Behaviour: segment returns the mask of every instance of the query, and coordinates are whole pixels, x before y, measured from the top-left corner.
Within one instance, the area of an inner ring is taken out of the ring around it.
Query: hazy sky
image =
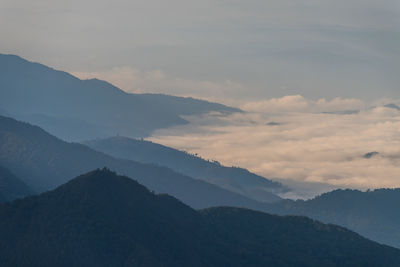
[[[205,0],[201,1],[179,0],[148,0],[144,1],[120,0],[72,0],[68,1],[48,0],[0,0],[0,53],[18,54],[28,59],[72,72],[81,77],[99,77],[110,81],[128,91],[137,92],[158,92],[225,100],[227,102],[231,99],[250,100],[300,94],[306,97],[354,97],[368,99],[400,96],[400,5],[398,0],[248,0]]]

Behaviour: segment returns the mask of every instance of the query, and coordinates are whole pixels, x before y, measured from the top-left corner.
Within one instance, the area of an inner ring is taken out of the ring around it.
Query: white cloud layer
[[[382,105],[370,107],[358,99],[309,100],[299,96],[287,96],[282,98],[244,104],[243,108],[250,112],[243,114],[235,114],[229,117],[215,116],[190,117],[191,124],[156,132],[150,140],[201,155],[206,158],[215,159],[225,164],[245,167],[266,177],[289,179],[302,182],[324,183],[340,187],[349,187],[362,189],[384,187],[400,187],[400,110]],[[380,152],[368,158],[364,155],[370,152]],[[347,112],[349,110],[359,110],[359,113]],[[390,101],[399,105],[398,101]]]
[[[358,99],[351,99],[335,98],[331,100],[327,100],[324,98],[319,99],[315,101],[307,99],[300,95],[291,95],[280,98],[273,98],[268,100],[262,101],[258,101],[248,102],[242,105],[242,109],[253,112],[268,112],[272,113],[281,112],[326,112],[349,111],[359,110],[365,108],[364,102]]]

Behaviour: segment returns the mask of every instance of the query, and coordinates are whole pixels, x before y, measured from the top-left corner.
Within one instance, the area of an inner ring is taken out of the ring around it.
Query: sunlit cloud
[[[371,107],[358,99],[309,100],[299,96],[287,96],[282,98],[250,103],[241,106],[249,112],[226,117],[220,116],[208,116],[187,118],[192,122],[188,125],[157,131],[150,140],[198,154],[206,158],[215,159],[225,164],[245,167],[266,177],[288,179],[301,182],[323,183],[339,187],[349,187],[362,189],[384,187],[400,187],[400,111],[394,108],[379,106]],[[322,113],[326,111],[341,111],[358,109],[359,113]],[[364,157],[368,152],[379,152],[372,157]],[[275,122],[272,127],[269,122]]]
[[[358,99],[350,99],[336,98],[329,100],[322,98],[314,101],[307,99],[300,95],[291,95],[280,98],[273,98],[268,100],[262,101],[258,101],[248,102],[242,105],[242,109],[253,112],[267,112],[271,113],[284,112],[329,112],[342,111],[359,110],[365,108],[365,103]]]

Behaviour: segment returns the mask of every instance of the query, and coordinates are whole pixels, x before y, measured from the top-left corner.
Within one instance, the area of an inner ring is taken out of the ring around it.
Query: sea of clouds
[[[370,104],[358,99],[344,99],[338,98],[331,100],[321,99],[311,100],[298,95],[244,103],[241,107],[244,112],[225,116],[215,113],[197,117],[186,117],[190,124],[157,131],[149,140],[200,155],[204,158],[217,160],[226,165],[244,167],[265,177],[279,179],[283,182],[298,188],[303,188],[302,193],[292,195],[287,197],[309,197],[334,188],[356,188],[360,189],[388,187],[400,187],[400,101],[385,99]]]

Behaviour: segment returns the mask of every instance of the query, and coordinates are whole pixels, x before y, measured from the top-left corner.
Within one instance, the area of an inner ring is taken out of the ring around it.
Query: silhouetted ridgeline
[[[83,143],[96,150],[100,151],[118,158],[128,159],[145,163],[153,163],[170,168],[176,171],[197,179],[200,179],[219,186],[223,188],[243,195],[261,202],[272,202],[280,200],[276,193],[285,192],[287,189],[283,185],[252,173],[245,169],[234,167],[225,167],[216,162],[211,161],[207,161],[197,156],[189,154],[185,152],[147,141],[131,139],[126,137],[116,136],[118,137],[90,141]]]
[[[40,128],[26,123],[19,122],[13,119],[0,116],[0,165],[5,166],[30,187],[37,192],[42,192],[56,187],[68,181],[70,178],[97,168],[107,167],[134,178],[150,189],[160,193],[167,193],[174,196],[195,208],[202,208],[216,206],[234,206],[261,209],[263,204],[241,195],[200,180],[194,179],[164,167],[132,161],[114,158],[100,152],[95,151],[84,145],[65,142],[47,133]]]
[[[129,94],[106,82],[97,79],[81,80],[65,72],[55,70],[40,64],[27,61],[17,56],[0,54],[0,108],[4,109],[14,117],[39,125],[48,131],[65,140],[85,140],[116,135],[118,133],[127,136],[138,137],[147,135],[156,129],[168,127],[174,125],[187,123],[179,116],[198,114],[214,111],[225,113],[240,112],[240,110],[215,103],[195,99],[156,94]]]
[[[280,217],[238,208],[214,208],[197,212],[169,195],[154,195],[141,185],[131,179],[117,175],[107,170],[97,170],[81,176],[52,191],[0,206],[0,257],[2,266],[137,266],[327,266],[397,266],[400,261],[400,250],[375,243],[341,227],[323,224],[303,217]]]

